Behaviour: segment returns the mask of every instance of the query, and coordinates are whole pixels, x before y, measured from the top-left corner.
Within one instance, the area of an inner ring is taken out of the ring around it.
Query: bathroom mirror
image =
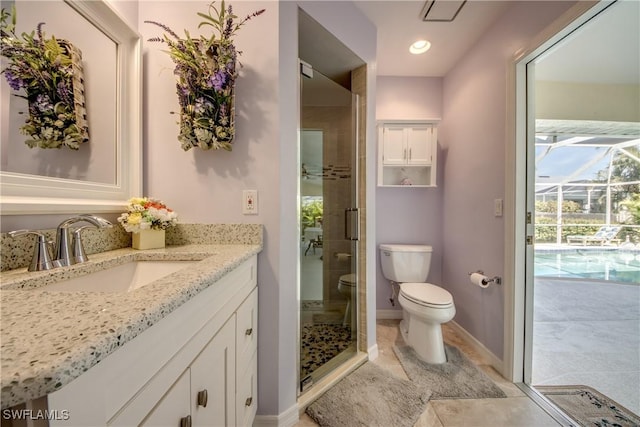
[[[83,1],[61,0],[49,1],[2,0],[2,8],[10,10],[15,4],[17,20],[17,34],[34,31],[40,22],[45,36],[68,40],[82,52],[82,60],[86,114],[89,130],[89,141],[80,145],[79,150],[30,148],[25,143],[27,137],[19,132],[28,111],[27,101],[13,94],[2,74],[0,122],[1,149],[0,164],[1,215],[71,213],[84,212],[101,213],[122,211],[128,198],[141,194],[141,42],[139,34],[126,23],[106,1]],[[8,64],[8,59],[2,57],[2,69]]]

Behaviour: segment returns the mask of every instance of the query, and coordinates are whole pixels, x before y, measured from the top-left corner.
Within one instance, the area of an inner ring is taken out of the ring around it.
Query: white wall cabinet
[[[412,122],[396,121],[380,121],[378,125],[378,186],[419,187],[432,187],[436,185],[437,135],[437,121]]]
[[[51,427],[64,426],[154,426],[189,427],[208,426],[251,426],[257,410],[257,320],[258,294],[256,277],[257,257],[253,256],[219,280],[60,390],[48,396],[48,409],[66,409],[70,415],[69,419],[49,422]]]

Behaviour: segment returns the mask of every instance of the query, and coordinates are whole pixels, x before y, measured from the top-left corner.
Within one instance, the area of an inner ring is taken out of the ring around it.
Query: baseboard
[[[291,427],[295,425],[299,420],[299,415],[298,406],[299,405],[295,404],[284,412],[278,415],[257,415],[254,420],[253,427]]]
[[[382,309],[376,311],[376,318],[379,319],[402,319],[402,310],[400,309]]]
[[[370,361],[372,361],[378,358],[379,354],[378,346],[377,343],[368,348],[368,357]]]
[[[484,358],[489,361],[489,362],[494,369],[502,374],[503,361],[488,349],[479,341],[472,335],[461,326],[454,321],[451,321],[446,324],[457,332],[461,336],[464,341]]]

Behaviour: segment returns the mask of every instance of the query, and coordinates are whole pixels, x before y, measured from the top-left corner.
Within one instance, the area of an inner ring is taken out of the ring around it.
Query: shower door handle
[[[355,241],[359,240],[359,208],[346,208],[344,217],[345,223],[345,240]],[[355,222],[353,221],[355,217]]]

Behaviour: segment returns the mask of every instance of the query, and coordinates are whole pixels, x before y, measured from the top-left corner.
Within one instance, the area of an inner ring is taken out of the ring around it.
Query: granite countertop
[[[159,249],[141,251],[125,248],[91,255],[90,260],[85,263],[43,272],[27,272],[25,268],[0,273],[1,383],[2,409],[49,394],[61,388],[193,297],[262,249],[261,245],[247,244],[190,244]],[[44,285],[135,260],[148,260],[200,261],[190,267],[172,274],[131,292],[106,292],[46,291]]]

